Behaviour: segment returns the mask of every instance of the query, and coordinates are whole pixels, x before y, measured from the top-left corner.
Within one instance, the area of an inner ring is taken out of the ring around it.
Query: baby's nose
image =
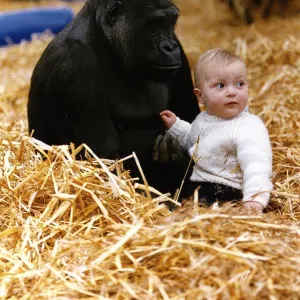
[[[227,97],[231,97],[236,96],[236,91],[234,87],[232,86],[228,86],[226,93]]]

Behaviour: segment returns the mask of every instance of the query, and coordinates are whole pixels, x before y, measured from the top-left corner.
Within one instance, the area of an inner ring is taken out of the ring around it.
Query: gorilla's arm
[[[171,95],[170,108],[177,116],[186,121],[191,123],[195,118],[199,114],[200,110],[196,97],[193,90],[194,90],[190,68],[188,60],[180,42],[177,40],[179,46],[181,51],[181,55],[182,65],[176,76],[172,82],[171,91]]]
[[[65,39],[62,44],[60,41],[51,45],[39,62],[32,79],[32,88],[30,92],[28,108],[29,125],[30,130],[34,129],[36,138],[40,139],[49,144],[62,144],[72,142],[77,146],[84,142],[94,150],[99,157],[115,158],[117,154],[118,142],[117,134],[113,125],[108,106],[105,96],[101,88],[101,74],[99,74],[99,63],[96,56],[89,46],[77,40]]]

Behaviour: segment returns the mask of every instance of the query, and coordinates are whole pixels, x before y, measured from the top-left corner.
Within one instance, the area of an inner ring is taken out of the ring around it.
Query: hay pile
[[[289,21],[274,15],[268,22],[260,21],[250,28],[232,19],[225,4],[220,2],[191,0],[179,2],[183,12],[177,29],[193,67],[198,55],[209,48],[222,47],[232,50],[244,58],[249,68],[250,94],[250,109],[261,117],[269,129],[274,153],[274,190],[268,212],[262,216],[243,216],[238,207],[225,206],[208,209],[198,207],[191,201],[171,214],[164,206],[156,204],[168,198],[158,192],[151,200],[141,179],[139,183],[123,170],[120,162],[98,159],[86,146],[89,161],[74,161],[75,148],[66,146],[50,147],[27,136],[26,106],[30,75],[39,56],[51,37],[47,36],[37,39],[31,43],[0,50],[0,212],[0,299],[300,299],[300,202],[299,198],[300,188],[300,21],[299,16],[290,14]]]

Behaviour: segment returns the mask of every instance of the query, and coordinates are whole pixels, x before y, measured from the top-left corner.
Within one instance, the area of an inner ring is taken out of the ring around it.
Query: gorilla
[[[165,109],[172,109],[180,118],[191,122],[199,112],[197,101],[193,93],[193,85],[188,60],[180,43],[174,32],[179,13],[178,9],[171,0],[87,0],[80,12],[49,44],[41,56],[33,72],[29,94],[28,107],[29,132],[36,138],[48,144],[56,145],[73,143],[77,146],[85,142],[99,157],[112,159],[123,158],[135,151],[149,184],[163,192],[173,192],[179,187],[185,173],[189,159],[184,155],[176,160],[162,161],[153,159],[153,149],[158,136],[164,134],[165,129],[158,113]],[[124,166],[130,170],[132,176],[140,176],[134,160],[128,161]],[[172,144],[166,136],[161,144]],[[158,151],[162,151],[158,146]]]

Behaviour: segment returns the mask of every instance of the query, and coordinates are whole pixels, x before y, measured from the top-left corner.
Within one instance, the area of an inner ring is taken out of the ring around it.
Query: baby
[[[200,186],[199,192],[199,199],[209,205],[217,201],[221,202],[242,199],[244,207],[249,210],[261,213],[268,203],[272,184],[270,179],[272,172],[272,154],[268,131],[259,117],[249,113],[247,108],[248,96],[247,70],[244,61],[234,54],[224,49],[213,49],[205,53],[198,59],[195,71],[195,77],[196,87],[194,91],[200,104],[204,105],[206,110],[198,115],[192,124],[179,119],[175,114],[168,110],[162,111],[160,115],[170,135],[177,140],[182,148],[186,150],[195,162],[194,168],[189,182],[187,182],[185,189],[191,196],[195,189]]]

